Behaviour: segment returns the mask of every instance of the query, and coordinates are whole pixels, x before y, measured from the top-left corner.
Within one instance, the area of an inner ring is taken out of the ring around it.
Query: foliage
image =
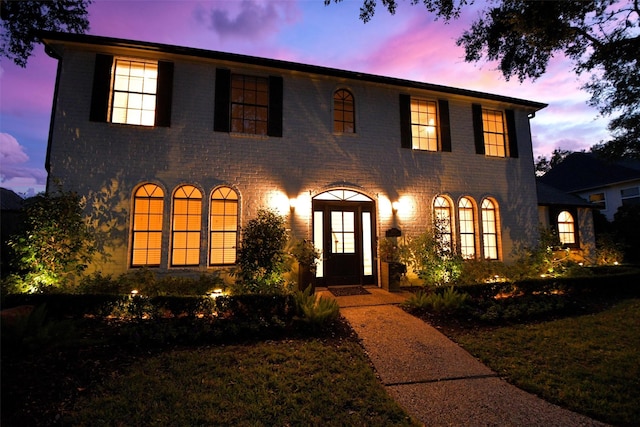
[[[536,158],[535,165],[536,176],[541,176],[559,164],[570,154],[572,154],[572,151],[559,148],[553,150],[550,160],[543,156],[539,156]]]
[[[429,312],[437,314],[454,313],[462,309],[469,299],[469,294],[455,290],[453,286],[447,287],[443,292],[433,292],[429,293],[421,290],[414,294],[405,301],[404,306],[410,309],[421,310],[425,310]]]
[[[636,263],[640,264],[640,205],[620,206],[614,216],[614,220],[612,224],[617,242],[619,242],[624,252],[624,258],[625,262]]]
[[[236,275],[238,279],[232,289],[236,293],[278,293],[286,290],[283,275],[286,269],[286,247],[288,236],[284,218],[271,210],[265,209],[259,209],[256,218],[250,220],[242,230],[242,240],[238,251]]]
[[[319,251],[315,246],[313,242],[306,240],[300,240],[294,239],[289,242],[290,248],[289,252],[301,266],[306,268],[311,272],[315,274],[317,266],[317,260],[319,260],[321,255]]]
[[[551,58],[559,53],[573,61],[576,74],[590,73],[591,81],[583,87],[593,95],[589,104],[598,107],[602,115],[620,114],[608,123],[613,139],[596,147],[597,151],[613,156],[632,157],[640,158],[640,62],[637,58],[640,50],[640,7],[638,1],[614,0],[531,1],[527,0],[503,0],[488,3],[475,21],[458,39],[457,44],[465,47],[465,61],[477,62],[485,58],[490,61],[497,61],[500,70],[506,79],[516,76],[522,81],[528,78],[535,79],[544,74]],[[446,21],[457,19],[464,8],[471,8],[475,0],[411,0],[411,4],[423,3],[427,11]],[[373,17],[377,4],[376,0],[364,0],[360,12],[360,17],[365,23]],[[382,4],[391,14],[395,13],[398,0],[383,0]],[[332,0],[325,0],[326,5]]]
[[[76,193],[58,191],[54,193],[40,194],[25,201],[25,230],[10,239],[9,244],[13,251],[17,271],[22,280],[22,290],[29,292],[40,292],[52,287],[59,287],[62,282],[71,282],[85,270],[95,251],[92,233],[85,223],[83,215],[83,207]]]
[[[504,281],[508,277],[509,271],[509,267],[502,262],[493,260],[468,259],[463,261],[461,273],[456,282],[457,285],[468,285]]]
[[[448,246],[443,241],[439,236],[437,223],[434,228],[408,240],[406,253],[407,258],[406,262],[426,285],[431,286],[438,286],[453,283],[457,280],[460,275],[464,261],[461,256],[457,254]]]
[[[336,319],[339,314],[339,307],[335,299],[322,297],[317,298],[311,291],[311,287],[307,287],[304,291],[297,291],[294,295],[294,299],[295,309],[298,316],[313,329],[317,329]]]
[[[624,255],[621,247],[622,245],[615,240],[611,234],[601,234],[596,241],[596,256],[595,263],[598,265],[612,265],[622,262]]]
[[[25,67],[33,50],[33,46],[38,40],[38,32],[43,31],[61,31],[77,33],[83,33],[89,29],[88,12],[88,7],[92,0],[5,0],[0,2],[0,16],[2,23],[2,56],[14,61],[17,66]]]

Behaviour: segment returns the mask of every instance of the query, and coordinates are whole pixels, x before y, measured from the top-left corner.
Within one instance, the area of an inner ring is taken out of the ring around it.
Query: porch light
[[[399,201],[394,201],[392,204],[392,209],[394,213],[397,213],[401,206]]]
[[[291,211],[295,211],[298,203],[297,202],[297,198],[293,198],[293,197],[289,199],[289,206]]]

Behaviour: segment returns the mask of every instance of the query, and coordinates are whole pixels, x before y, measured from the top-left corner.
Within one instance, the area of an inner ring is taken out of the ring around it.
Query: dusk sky
[[[207,1],[149,0],[96,0],[89,7],[90,34],[199,48],[271,58],[438,84],[515,97],[550,104],[531,121],[534,155],[549,155],[556,148],[575,150],[586,149],[608,137],[606,129],[607,119],[599,117],[597,110],[587,105],[589,94],[579,89],[586,80],[586,75],[580,79],[572,72],[571,62],[560,56],[553,59],[545,75],[538,80],[521,83],[516,79],[507,82],[492,63],[464,63],[464,49],[456,46],[455,41],[476,17],[479,9],[469,10],[458,20],[448,24],[434,20],[421,5],[412,6],[405,0],[393,16],[380,7],[372,20],[366,24],[359,20],[359,10],[362,0],[345,0],[341,3],[325,6],[323,0],[211,0]],[[3,57],[0,61],[0,185],[24,195],[30,195],[44,190],[46,181],[45,160],[57,61],[45,55],[42,45],[35,45],[35,53],[24,70]]]

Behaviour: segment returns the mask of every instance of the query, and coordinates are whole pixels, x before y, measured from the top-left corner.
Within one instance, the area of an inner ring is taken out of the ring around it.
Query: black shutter
[[[283,78],[276,76],[269,76],[269,95],[268,118],[268,127],[267,132],[269,136],[278,137],[282,137],[283,131]]]
[[[113,55],[96,54],[96,58],[94,71],[92,95],[90,110],[90,121],[106,122],[109,102],[109,97],[111,81],[111,73],[113,62]]]
[[[215,93],[214,108],[214,131],[223,132],[230,132],[230,95],[231,73],[229,70],[223,69],[216,69]]]
[[[480,104],[472,104],[472,114],[474,133],[474,137],[476,152],[478,154],[485,154],[484,137],[483,131],[482,112],[482,108]]]
[[[158,65],[158,80],[157,85],[156,108],[155,125],[160,126],[169,127],[171,122],[172,95],[174,64],[171,62],[160,61]]]
[[[438,100],[438,105],[439,111],[441,143],[441,151],[446,152],[451,152],[452,147],[451,146],[450,118],[449,115],[449,105],[447,100]]]
[[[401,144],[401,148],[412,148],[411,122],[411,115],[410,96],[405,94],[400,94],[399,97],[400,112]]]
[[[515,117],[514,110],[505,110],[506,121],[507,129],[507,133],[509,144],[509,157],[516,158],[518,157],[518,147],[517,134],[515,122]]]

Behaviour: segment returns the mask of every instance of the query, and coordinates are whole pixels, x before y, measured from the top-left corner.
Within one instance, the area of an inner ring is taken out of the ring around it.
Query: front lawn
[[[470,329],[442,327],[446,333],[470,352],[512,383],[549,401],[608,423],[619,425],[636,425],[640,419],[640,305],[640,299],[624,300],[601,312],[539,323]]]

